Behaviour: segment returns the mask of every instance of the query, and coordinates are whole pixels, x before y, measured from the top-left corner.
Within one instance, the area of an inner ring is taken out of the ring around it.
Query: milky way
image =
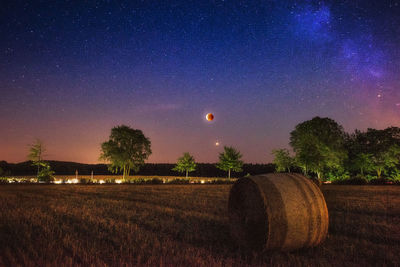
[[[198,162],[215,162],[224,145],[233,145],[239,149],[247,162],[270,162],[272,148],[288,147],[289,134],[296,124],[316,116],[332,117],[347,130],[400,126],[400,1],[235,1],[124,1],[116,3],[107,1],[75,2],[54,1],[35,3],[9,1],[1,3],[0,16],[0,126],[0,158],[9,161],[22,161],[26,159],[27,145],[39,137],[47,145],[47,158],[61,160],[93,163],[98,161],[100,143],[107,139],[111,127],[122,124],[141,129],[152,140],[153,153],[149,162],[173,162],[185,151],[192,153]],[[203,118],[209,111],[215,115],[213,123],[207,123]],[[221,146],[215,145],[217,139]]]

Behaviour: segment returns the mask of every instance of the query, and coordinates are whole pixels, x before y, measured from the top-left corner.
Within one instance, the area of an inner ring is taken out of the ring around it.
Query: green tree
[[[109,140],[101,144],[101,154],[100,159],[109,162],[109,170],[115,173],[122,172],[124,181],[128,175],[129,176],[131,170],[138,172],[140,167],[144,162],[150,155],[152,153],[151,148],[151,143],[149,139],[145,137],[141,130],[131,128],[125,125],[113,127],[109,139]]]
[[[219,161],[216,166],[218,168],[225,171],[228,171],[228,178],[230,179],[231,175],[231,171],[238,172],[242,171],[243,161],[241,161],[242,156],[240,152],[234,148],[230,147],[224,146],[224,152],[220,153],[219,156]]]
[[[294,162],[293,158],[290,155],[289,150],[285,149],[275,149],[277,150],[273,150],[272,153],[274,156],[274,160],[273,162],[276,166],[276,170],[279,172],[284,172],[286,171],[290,173],[291,169],[292,165],[293,167]]]
[[[387,176],[391,170],[392,171],[397,172],[397,168],[399,156],[398,152],[400,145],[400,128],[396,127],[390,127],[382,130],[372,129],[367,129],[367,131],[363,132],[356,130],[353,134],[349,135],[346,141],[346,146],[348,149],[349,159],[351,165],[358,158],[360,154],[365,154],[370,155],[370,160],[368,161],[369,169],[374,170],[380,179],[384,171]]]
[[[394,145],[393,146],[389,148],[385,151],[376,154],[372,156],[373,166],[377,174],[378,178],[381,178],[382,172],[389,172],[390,169],[396,168],[396,167],[399,163],[400,150],[400,146]]]
[[[344,140],[345,134],[343,128],[330,118],[324,118],[316,117],[311,120],[306,121],[297,125],[294,130],[290,133],[290,144],[296,154],[295,158],[296,162],[303,170],[306,175],[309,170],[316,173],[319,180],[321,180],[324,170],[337,169],[342,167],[343,163],[347,156],[347,153],[344,147]]]
[[[46,162],[43,161],[40,163],[41,169],[38,174],[38,181],[49,182],[53,180],[54,178],[54,174],[55,172],[51,170],[50,164]]]
[[[360,171],[361,176],[364,176],[364,173],[372,171],[374,167],[373,164],[373,155],[368,153],[358,153],[351,161],[353,168],[357,169],[357,171]]]
[[[186,172],[186,178],[188,178],[188,173],[196,170],[196,164],[194,159],[187,151],[183,156],[179,158],[176,165],[172,170],[180,172]]]
[[[43,142],[38,139],[36,139],[36,141],[32,144],[30,146],[28,157],[28,159],[32,161],[32,165],[35,166],[37,166],[37,176],[39,176],[40,170],[40,169],[43,165],[43,156],[45,152],[45,148],[43,144]]]

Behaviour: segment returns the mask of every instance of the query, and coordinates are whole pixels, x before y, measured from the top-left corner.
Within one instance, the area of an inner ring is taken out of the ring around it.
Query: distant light
[[[122,183],[122,180],[121,179],[117,179],[116,181],[115,179],[115,183],[120,184]]]
[[[75,178],[73,179],[68,179],[67,182],[69,184],[74,184],[79,183],[79,180]]]
[[[104,184],[106,182],[103,180],[99,180],[99,184]]]
[[[220,144],[218,141],[214,144],[217,146],[221,145]]]
[[[201,180],[201,184],[204,184],[205,182],[205,180]]]
[[[377,97],[380,98],[382,97],[382,94],[378,94]]]
[[[61,184],[62,182],[62,180],[55,180],[54,183],[57,184]]]

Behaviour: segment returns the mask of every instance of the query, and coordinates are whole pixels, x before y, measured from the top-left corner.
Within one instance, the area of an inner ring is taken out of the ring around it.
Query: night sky
[[[241,151],[245,162],[264,163],[272,161],[271,150],[275,148],[288,147],[290,133],[298,123],[316,116],[331,117],[347,130],[400,126],[400,1],[243,1],[227,1],[57,1],[0,1],[0,160],[15,162],[25,161],[29,144],[39,137],[47,147],[47,159],[92,163],[98,162],[101,143],[107,140],[113,126],[124,124],[143,131],[151,140],[153,153],[148,162],[174,162],[184,152],[189,151],[198,162],[215,162],[224,145],[233,145]],[[208,112],[214,113],[215,119],[210,123],[204,119]]]

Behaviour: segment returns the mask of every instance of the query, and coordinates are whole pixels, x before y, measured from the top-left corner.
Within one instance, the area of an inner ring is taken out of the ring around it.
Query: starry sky
[[[337,1],[150,1],[0,1],[0,160],[15,162],[25,161],[29,144],[39,137],[47,148],[46,159],[91,163],[99,162],[100,144],[107,139],[113,126],[124,124],[143,131],[151,140],[153,153],[148,162],[173,163],[184,152],[189,151],[198,162],[215,162],[224,145],[231,145],[241,150],[245,163],[266,163],[272,161],[271,150],[275,148],[288,147],[290,133],[298,123],[316,116],[331,117],[347,130],[400,126],[400,1],[341,0]],[[210,111],[216,116],[213,122],[206,122],[205,116]]]

